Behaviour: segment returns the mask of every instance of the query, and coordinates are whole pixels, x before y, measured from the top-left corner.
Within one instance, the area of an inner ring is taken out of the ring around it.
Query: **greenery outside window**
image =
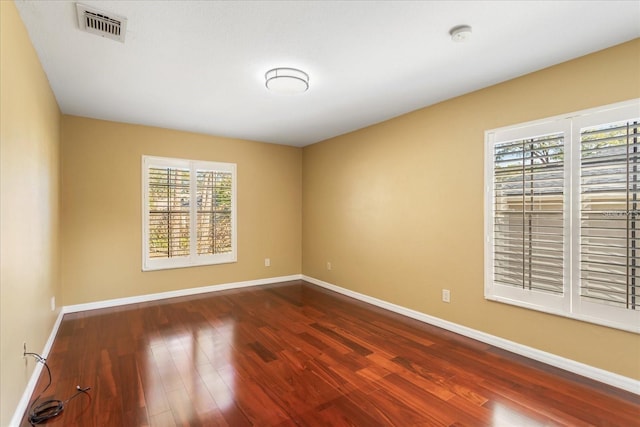
[[[143,271],[235,262],[237,258],[236,235],[236,164],[168,158],[143,156]]]

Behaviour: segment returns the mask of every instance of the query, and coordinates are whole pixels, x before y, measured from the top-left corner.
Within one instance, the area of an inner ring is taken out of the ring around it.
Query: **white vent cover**
[[[80,30],[107,38],[123,42],[125,36],[127,19],[122,17],[77,3],[76,5],[78,21]]]

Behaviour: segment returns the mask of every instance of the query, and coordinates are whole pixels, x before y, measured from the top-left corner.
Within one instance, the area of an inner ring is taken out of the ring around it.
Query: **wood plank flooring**
[[[80,395],[69,402],[62,414],[48,422],[46,426],[450,426],[640,426],[640,397],[374,307],[301,281],[283,283],[65,315],[48,359],[54,382],[42,398],[66,399],[74,393],[77,385],[91,388],[88,395]],[[35,395],[45,387],[47,379],[43,371]]]

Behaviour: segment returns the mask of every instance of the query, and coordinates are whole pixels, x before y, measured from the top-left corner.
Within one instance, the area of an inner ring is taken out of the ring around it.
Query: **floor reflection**
[[[235,388],[235,372],[232,368],[232,344],[235,338],[235,322],[230,319],[213,328],[209,327],[206,329],[198,331],[198,347],[206,358],[207,366],[201,366],[205,371],[201,375],[206,385],[218,408],[223,412],[234,404]]]
[[[524,427],[536,427],[548,425],[533,419],[523,414],[518,410],[496,402],[493,406],[493,413],[492,426],[497,427],[511,427],[515,426]]]
[[[234,405],[235,375],[232,366],[232,345],[235,334],[235,326],[233,321],[229,320],[213,327],[207,324],[201,325],[191,325],[191,330],[179,331],[165,331],[152,339],[147,348],[146,374],[143,386],[149,415],[153,418],[170,410],[175,419],[201,420],[217,416]]]

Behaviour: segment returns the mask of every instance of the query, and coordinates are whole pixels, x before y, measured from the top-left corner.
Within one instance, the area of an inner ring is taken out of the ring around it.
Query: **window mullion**
[[[626,137],[627,147],[632,147],[633,154],[632,158],[627,148],[627,171],[631,166],[633,174],[627,173],[628,177],[627,191],[628,195],[627,200],[629,205],[627,209],[627,249],[628,253],[627,260],[627,292],[626,309],[637,309],[635,291],[637,267],[636,263],[637,249],[636,245],[637,231],[637,213],[638,169],[637,163],[638,159],[637,140],[637,134],[633,131],[634,137],[632,142],[631,138],[632,132],[631,123],[627,122]]]
[[[522,288],[526,289],[527,278],[526,274],[527,270],[526,241],[527,236],[526,233],[526,193],[525,189],[526,185],[526,155],[523,153],[526,153],[526,140],[523,139],[522,144],[522,152],[523,154],[522,163],[522,231],[521,236],[522,234]]]
[[[626,193],[626,234],[626,298],[625,305],[628,310],[629,306],[629,279],[631,271],[630,266],[630,258],[631,252],[630,243],[631,231],[630,227],[631,223],[631,215],[632,213],[630,199],[630,172],[629,133],[629,125],[627,122],[626,127],[625,149],[626,161],[626,185],[625,187]]]
[[[173,258],[172,248],[173,250],[172,240],[173,230],[171,226],[173,221],[172,214],[172,188],[173,190],[171,179],[172,175],[171,168],[167,167],[167,231],[166,229],[167,236],[167,242],[168,258]]]
[[[574,130],[572,119],[566,119],[565,124],[566,149],[565,164],[565,181],[566,185],[565,206],[565,269],[564,291],[565,295],[564,310],[569,313],[573,311],[574,304],[579,296],[579,286],[577,286],[579,280],[580,256],[580,225],[581,221],[580,198],[580,132]]]
[[[191,200],[189,212],[190,212],[190,259],[194,261],[198,258],[197,245],[198,236],[197,223],[198,200],[197,187],[197,170],[195,162],[190,162],[190,188]]]

